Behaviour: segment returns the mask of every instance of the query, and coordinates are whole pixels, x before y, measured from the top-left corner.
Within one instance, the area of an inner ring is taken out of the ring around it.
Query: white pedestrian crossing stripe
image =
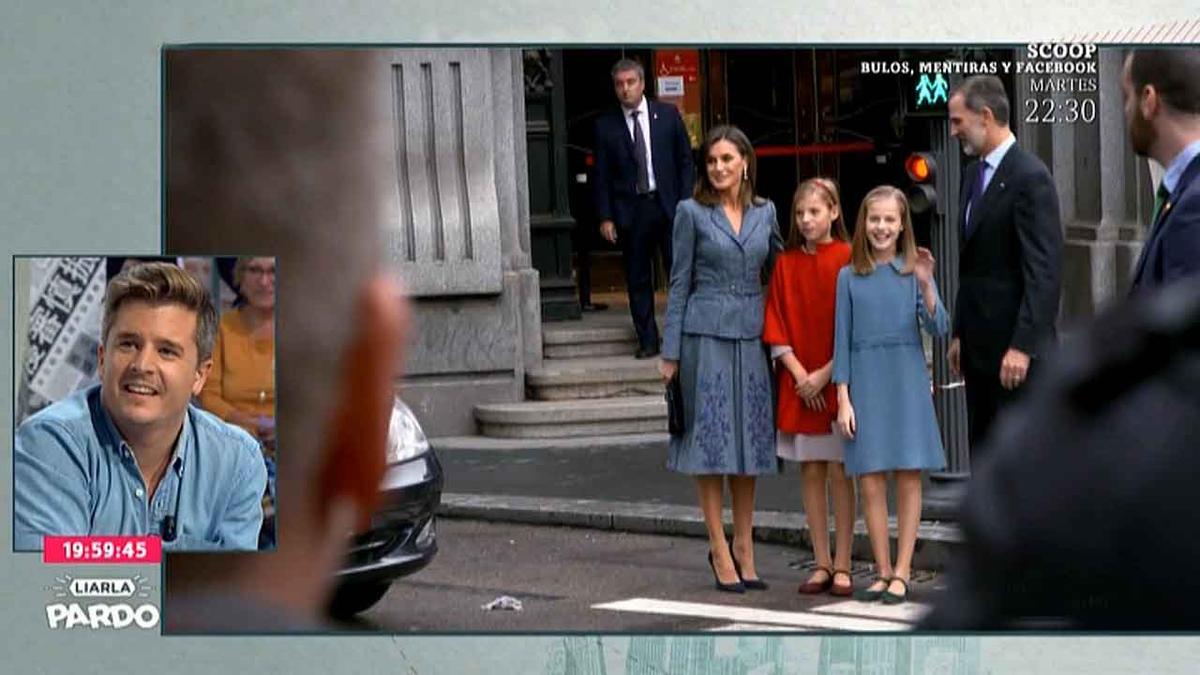
[[[907,602],[897,605],[888,605],[877,602],[863,602],[852,600],[847,600],[811,607],[810,611],[819,613],[902,622],[914,624],[920,621],[927,612],[931,609],[929,605],[915,602]]]
[[[726,621],[738,624],[750,624],[821,630],[838,630],[862,632],[913,630],[913,624],[907,621],[860,617],[846,614],[846,607],[834,612],[807,611],[799,612],[760,609],[749,607],[643,598],[630,599],[593,605],[594,609],[669,615]],[[867,603],[854,603],[865,607]],[[847,603],[834,603],[841,606]]]
[[[807,632],[813,630],[795,626],[790,626],[766,624],[744,623],[736,622],[708,629],[708,632]]]

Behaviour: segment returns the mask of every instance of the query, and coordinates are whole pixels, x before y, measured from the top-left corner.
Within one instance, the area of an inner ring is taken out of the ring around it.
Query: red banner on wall
[[[656,98],[661,101],[673,104],[680,110],[693,148],[699,147],[702,133],[701,124],[702,101],[701,92],[700,55],[699,50],[666,49],[654,51],[654,67],[656,87]]]

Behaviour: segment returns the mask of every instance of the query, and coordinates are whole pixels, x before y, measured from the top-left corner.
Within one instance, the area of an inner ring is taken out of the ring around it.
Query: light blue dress
[[[663,359],[679,360],[679,374],[683,397],[685,434],[671,437],[667,465],[670,470],[693,475],[753,475],[777,472],[772,377],[762,336],[764,313],[764,277],[781,245],[774,205],[766,199],[749,207],[743,215],[741,230],[736,234],[721,208],[707,206],[690,199],[679,204],[673,227],[673,261],[662,351]]]
[[[878,265],[873,273],[859,276],[849,265],[839,270],[835,316],[835,345],[832,382],[847,383],[856,421],[855,439],[846,441],[845,470],[850,476],[902,469],[935,470],[945,467],[945,455],[932,402],[931,389],[919,329],[941,337],[949,331],[949,321],[939,295],[933,316],[927,313],[915,275],[901,273],[905,261],[898,255],[891,263]]]

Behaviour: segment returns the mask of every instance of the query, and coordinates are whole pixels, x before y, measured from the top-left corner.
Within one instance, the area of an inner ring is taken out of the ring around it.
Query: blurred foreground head
[[[289,630],[315,626],[347,543],[347,535],[372,509],[384,466],[384,447],[406,310],[396,285],[381,275],[382,218],[389,193],[387,163],[393,160],[386,106],[377,101],[381,64],[371,52],[324,50],[170,50],[165,55],[167,185],[166,246],[169,252],[277,256],[279,474],[278,479],[278,550],[272,554],[172,556],[166,569],[167,631]]]
[[[1200,451],[1200,277],[1192,277],[1116,305],[1076,332],[1046,362],[1044,372],[1019,402],[999,416],[982,463],[971,466],[973,474],[959,516],[964,538],[947,587],[921,628],[943,630],[1200,630],[1200,537],[1195,536],[1195,523],[1200,517]]]
[[[1123,104],[1129,138],[1135,153],[1155,159],[1165,168],[1184,147],[1200,138],[1200,48],[1180,48],[1133,49],[1126,57],[1122,77]]]

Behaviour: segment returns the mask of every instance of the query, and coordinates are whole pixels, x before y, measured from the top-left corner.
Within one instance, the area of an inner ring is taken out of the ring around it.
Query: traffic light
[[[927,151],[911,152],[904,161],[904,168],[910,182],[907,191],[911,217],[918,245],[928,247],[932,245],[935,224],[943,207],[939,202],[938,183],[938,163],[936,159],[936,153]]]
[[[937,163],[932,153],[926,152],[914,152],[907,157],[904,164],[905,170],[912,183],[908,191],[910,205],[913,215],[921,215],[931,210],[936,210],[938,205],[938,195],[936,187]]]

